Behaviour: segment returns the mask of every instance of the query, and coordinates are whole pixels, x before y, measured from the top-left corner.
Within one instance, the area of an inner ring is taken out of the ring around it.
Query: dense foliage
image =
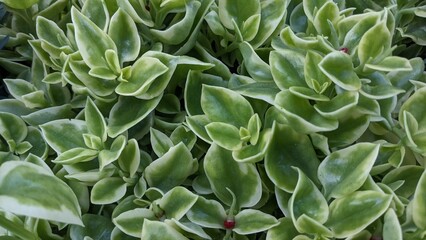
[[[171,240],[192,239],[262,239],[266,240],[347,239],[426,239],[426,80],[424,56],[426,41],[426,6],[423,0],[386,0],[125,0],[0,0],[0,60],[2,83],[0,109],[0,239],[121,239]]]

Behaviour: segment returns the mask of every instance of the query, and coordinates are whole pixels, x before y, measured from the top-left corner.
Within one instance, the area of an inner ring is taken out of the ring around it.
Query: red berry
[[[349,51],[349,49],[345,47],[343,48],[341,48],[340,51],[347,54]]]
[[[224,224],[225,229],[233,229],[235,226],[235,221],[231,219],[226,219],[223,224]]]

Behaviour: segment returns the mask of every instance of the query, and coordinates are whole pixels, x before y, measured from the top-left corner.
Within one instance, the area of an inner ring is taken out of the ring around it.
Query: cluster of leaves
[[[5,94],[0,103],[0,239],[268,239],[426,239],[426,78],[422,47],[426,44],[426,8],[421,1],[287,0],[1,0],[0,57]]]

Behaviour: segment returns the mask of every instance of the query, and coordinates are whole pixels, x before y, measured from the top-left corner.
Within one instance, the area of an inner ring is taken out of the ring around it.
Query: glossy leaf
[[[368,62],[377,57],[384,52],[387,51],[391,44],[391,34],[387,28],[386,23],[382,21],[367,31],[361,39],[359,43],[358,50],[358,54],[361,64],[370,63]]]
[[[257,34],[249,43],[255,48],[256,48],[263,44],[273,33],[278,27],[284,17],[286,13],[286,8],[288,4],[288,1],[272,0],[262,1],[260,3],[261,9],[261,13],[259,27]]]
[[[99,157],[98,155],[99,163],[99,167],[101,171],[105,166],[117,160],[125,147],[126,143],[126,137],[122,135],[120,135],[113,141],[109,149],[104,149],[99,152]]]
[[[17,116],[10,113],[1,112],[0,115],[0,134],[8,143],[12,140],[15,144],[19,144],[21,142],[26,138],[28,131],[27,127],[21,118],[17,117]],[[15,149],[11,149],[12,151]]]
[[[139,54],[141,43],[140,38],[137,33],[136,25],[132,18],[124,11],[120,7],[117,12],[111,17],[110,26],[108,32],[108,34],[114,42],[117,47],[117,51],[121,63],[125,62],[134,61]]]
[[[324,187],[325,195],[329,200],[332,197],[339,198],[351,193],[361,187],[369,175],[369,173],[378,155],[379,149],[379,145],[370,143],[359,143],[352,146],[331,153],[320,165],[318,169],[318,177]]]
[[[271,65],[271,70],[273,78],[278,87],[282,90],[287,89],[291,87],[298,86],[306,86],[304,72],[305,59],[303,55],[295,51],[291,50],[280,50],[271,52],[269,61]]]
[[[118,101],[111,110],[109,115],[108,132],[109,137],[115,137],[127,130],[141,121],[156,107],[161,99],[161,96],[159,96],[150,100],[145,100],[139,99],[132,97],[119,97]],[[139,106],[137,110],[131,108],[127,108],[127,106]]]
[[[402,234],[402,230],[397,216],[395,212],[391,207],[386,213],[384,217],[383,234],[384,239],[395,240],[401,240],[403,239]]]
[[[84,121],[75,119],[70,120],[66,119],[61,119],[49,122],[40,126],[45,140],[57,153],[61,153],[74,148],[79,147],[85,148],[86,146],[82,135],[88,133],[87,125]],[[63,133],[67,133],[67,137],[65,139]]]
[[[223,228],[223,222],[226,218],[226,213],[222,205],[218,201],[214,200],[210,200],[203,197],[199,196],[195,203],[187,213],[187,216],[189,220],[203,227],[214,228]]]
[[[0,207],[15,214],[55,221],[72,224],[82,225],[80,210],[77,199],[70,187],[50,172],[43,168],[31,163],[20,161],[11,161],[2,164],[0,168]],[[51,197],[46,199],[46,194]],[[26,194],[29,192],[33,194]]]
[[[413,199],[413,207],[416,211],[413,211],[413,220],[416,225],[420,228],[422,229],[426,228],[426,221],[424,217],[426,213],[426,171],[424,171],[417,184]]]
[[[299,169],[294,168],[294,170],[297,170],[299,177],[295,188],[293,194],[289,200],[289,210],[292,218],[295,223],[296,228],[299,229],[297,221],[303,214],[311,218],[321,224],[326,222],[329,214],[327,201],[319,190],[311,180]]]
[[[126,184],[121,178],[117,177],[112,177],[108,178],[105,178],[96,183],[93,187],[91,191],[91,194],[90,201],[95,204],[108,204],[113,203],[119,200],[125,195],[126,191]]]
[[[85,227],[78,226],[74,225],[70,227],[70,235],[71,239],[82,239],[85,237],[89,237],[93,239],[101,239],[110,238],[114,225],[110,220],[110,219],[104,216],[91,214],[86,214],[82,216],[82,220]]]
[[[196,202],[199,197],[185,188],[180,186],[177,186],[165,194],[157,203],[164,212],[165,216],[170,219],[180,220]]]
[[[83,148],[77,147],[78,148],[73,148],[62,153],[58,155],[58,156],[53,162],[57,164],[68,165],[75,164],[77,163],[90,161],[97,157],[98,153],[98,151],[90,149]]]
[[[236,195],[237,206],[242,207],[249,207],[255,205],[260,200],[261,194],[261,184],[260,177],[253,164],[247,163],[239,163],[233,160],[231,152],[213,144],[207,152],[204,161],[204,169],[213,191],[218,198],[227,205],[231,205],[233,199],[227,189],[228,188]],[[239,184],[242,182],[246,183],[243,185]]]
[[[291,218],[284,217],[286,218],[283,218],[279,219],[279,224],[276,226],[270,229],[267,233],[266,240],[273,240],[278,239],[287,240],[291,240],[299,234],[297,230],[296,230],[294,226]]]
[[[346,115],[356,106],[358,102],[358,98],[359,94],[356,92],[351,92],[347,91],[349,92],[344,92],[338,95],[329,101],[325,102],[318,102],[318,103],[314,105],[315,111],[316,110],[323,116],[329,118],[338,118],[342,117]]]
[[[244,64],[247,69],[247,71],[252,78],[256,81],[272,81],[272,76],[271,71],[269,65],[262,60],[257,54],[249,43],[245,42],[244,42],[239,45],[239,47],[244,60]]]
[[[167,135],[160,131],[153,128],[151,128],[150,131],[150,138],[154,153],[159,157],[161,157],[168,152],[169,149],[174,146],[173,142],[171,140]]]
[[[88,18],[81,13],[75,8],[72,8],[71,13],[75,29],[76,42],[79,49],[81,55],[86,64],[91,68],[100,67],[106,67],[107,65],[104,57],[106,50],[110,49],[117,52],[117,48],[111,38],[107,34]]]
[[[252,108],[249,102],[243,97],[237,93],[225,88],[212,86],[204,85],[202,90],[201,101],[201,106],[204,112],[210,121],[217,122],[222,122],[226,123],[231,124],[237,127],[243,126],[246,127],[250,118],[254,113]],[[239,109],[238,113],[233,109]]]
[[[120,83],[115,90],[118,94],[126,96],[137,96],[147,91],[157,78],[166,72],[167,72],[168,68],[159,60],[155,58],[149,57],[141,57],[134,63],[131,69],[131,74],[130,78],[125,81]]]
[[[237,1],[223,0],[218,1],[219,11],[219,16],[222,23],[225,27],[229,29],[234,30],[233,20],[241,30],[244,23],[248,19],[252,16],[260,13],[260,4],[258,0],[243,1],[239,0]]]
[[[332,81],[337,85],[342,88],[349,91],[355,91],[361,89],[361,81],[357,75],[354,71],[353,63],[349,55],[345,53],[339,51],[335,51],[325,56],[321,62],[319,63],[319,67],[324,74]]]
[[[319,114],[310,104],[308,100],[299,97],[293,94],[288,90],[284,90],[277,94],[274,105],[281,111],[283,112],[287,120],[292,126],[295,130],[305,133],[309,133],[323,131],[330,131],[335,129],[339,126],[337,120],[333,119],[326,118]]]
[[[176,45],[182,43],[187,37],[189,35],[192,28],[191,27],[194,23],[195,18],[197,12],[201,5],[201,3],[193,0],[186,2],[185,15],[180,21],[176,23],[171,25],[168,29],[162,30],[151,29],[151,34],[157,38],[162,42],[167,44]]]
[[[326,224],[333,232],[335,237],[340,238],[344,238],[359,232],[378,218],[387,210],[391,202],[391,196],[375,191],[362,191],[358,192],[354,192],[342,198],[333,201],[330,206],[330,213],[329,218]]]
[[[237,150],[241,148],[242,146],[243,141],[241,140],[240,135],[238,128],[230,124],[218,122],[213,122],[205,126],[208,134],[215,144],[219,145],[219,146],[228,150]]]
[[[149,186],[156,187],[164,191],[168,191],[174,187],[179,185],[192,173],[194,161],[191,154],[188,149],[183,143],[179,143],[179,144],[169,149],[169,151],[159,158],[151,163],[145,170],[145,177],[149,185]]]
[[[107,129],[106,122],[102,114],[98,108],[93,101],[89,98],[88,98],[86,103],[85,112],[85,118],[89,132],[101,138],[102,142],[105,142],[107,139]]]
[[[40,0],[25,0],[17,2],[18,1],[10,0],[3,0],[0,2],[2,2],[8,6],[13,8],[20,9],[25,9],[30,7],[38,2]]]
[[[117,227],[122,231],[128,235],[138,238],[141,236],[143,224],[144,224],[145,219],[154,220],[156,219],[156,217],[152,211],[148,209],[140,208],[135,208],[124,212],[113,218],[113,222],[115,225]]]
[[[258,210],[250,209],[245,209],[240,212],[235,216],[235,220],[236,224],[233,230],[237,233],[242,235],[246,235],[264,231],[269,229],[279,224],[275,217]]]
[[[146,219],[144,222],[142,230],[141,239],[153,239],[174,240],[186,240],[189,238],[187,238],[177,231],[177,230],[170,226],[165,223],[157,221],[153,221]]]
[[[83,15],[87,17],[101,29],[105,31],[108,27],[109,21],[109,13],[106,5],[104,1],[98,0],[88,0],[87,2],[86,0],[81,11]]]
[[[291,167],[299,167],[313,182],[318,183],[316,172],[319,165],[319,161],[317,157],[314,149],[307,135],[301,134],[295,131],[290,126],[276,124],[273,129],[273,131],[270,144],[265,157],[265,170],[272,182],[279,188],[288,192],[293,192],[298,182],[298,173]]]
[[[36,126],[44,124],[49,122],[52,121],[60,119],[69,119],[74,118],[76,114],[72,111],[72,109],[71,105],[67,104],[67,105],[48,107],[41,109],[29,114],[21,116],[24,121],[33,126]]]

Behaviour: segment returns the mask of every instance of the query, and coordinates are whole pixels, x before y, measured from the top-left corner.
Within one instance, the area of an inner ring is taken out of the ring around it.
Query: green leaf
[[[0,134],[7,142],[12,141],[16,144],[18,144],[22,142],[26,137],[28,133],[28,130],[26,125],[21,118],[17,117],[17,116],[10,113],[2,112],[0,112]],[[15,149],[11,149],[12,152]]]
[[[327,118],[333,118],[337,119],[345,116],[357,105],[359,96],[358,92],[345,91],[345,92],[339,94],[329,101],[325,102],[319,102],[314,105],[315,110],[323,116]]]
[[[85,227],[73,225],[70,228],[70,235],[71,239],[82,239],[87,236],[93,239],[110,239],[110,237],[114,227],[114,225],[109,218],[104,216],[91,214],[84,214],[82,217],[83,223]]]
[[[391,85],[380,85],[372,86],[365,84],[361,87],[360,93],[369,98],[378,100],[390,98],[395,96],[401,93],[404,93],[405,91],[401,89],[395,87]]]
[[[174,145],[176,145],[181,142],[183,142],[187,147],[190,150],[194,147],[197,140],[197,138],[195,134],[190,130],[187,128],[183,126],[179,126],[174,130],[170,136],[170,138],[172,141]]]
[[[423,173],[424,168],[420,166],[410,165],[405,165],[394,169],[388,172],[382,179],[382,183],[389,185],[399,181],[403,181],[403,185],[394,191],[397,195],[409,199],[415,193],[416,187]]]
[[[83,225],[81,220],[80,210],[77,199],[70,187],[58,178],[44,168],[31,163],[20,161],[10,161],[0,165],[0,207],[15,214],[72,224]],[[33,194],[28,194],[30,192]]]
[[[248,0],[250,1],[244,0],[219,0],[218,4],[219,10],[219,17],[222,23],[225,27],[229,29],[234,30],[233,20],[236,23],[240,30],[246,21],[252,16],[260,13],[261,8],[260,7],[260,2],[257,0]]]
[[[104,58],[106,50],[110,49],[117,52],[117,48],[111,38],[107,34],[88,18],[79,12],[75,7],[71,9],[72,20],[74,24],[75,32],[75,39],[80,53],[84,61],[90,68],[101,67],[106,67],[107,65],[105,58]]]
[[[60,48],[64,46],[64,44],[69,44],[68,38],[66,36],[62,29],[59,28],[57,24],[53,21],[40,16],[36,20],[36,29],[37,35],[40,40],[42,40],[42,46],[46,43],[47,43],[54,46],[52,47]]]
[[[148,57],[141,57],[132,65],[131,70],[131,74],[130,78],[125,81],[120,83],[115,90],[117,94],[128,96],[137,96],[148,91],[151,86],[157,78],[167,72],[168,70],[167,66],[162,63],[161,61],[156,58]]]
[[[244,42],[239,45],[240,50],[244,60],[244,64],[248,73],[255,81],[259,81],[266,82],[272,81],[272,76],[271,71],[269,65],[262,60],[257,54],[254,50],[252,46],[248,43],[244,41]]]
[[[322,194],[312,181],[298,168],[294,168],[292,169],[297,170],[299,177],[295,188],[293,194],[289,200],[289,211],[297,229],[300,229],[297,223],[298,219],[303,215],[305,215],[321,224],[325,223],[327,221],[329,213],[328,205],[326,200]]]
[[[157,203],[164,212],[165,216],[170,219],[180,220],[188,211],[195,203],[197,200],[198,196],[191,192],[185,188],[180,186],[177,186],[172,189],[163,196]]]
[[[112,16],[109,29],[108,34],[114,42],[117,47],[119,58],[121,63],[126,62],[134,61],[138,57],[141,45],[141,41],[138,33],[136,25],[132,18],[126,12],[119,8],[117,12]]]
[[[159,157],[161,157],[168,152],[170,148],[174,146],[173,142],[171,140],[167,135],[160,131],[153,128],[150,128],[150,137],[151,145],[155,154]]]
[[[322,6],[328,2],[330,1],[328,0],[314,0],[316,1],[303,0],[303,8],[306,15],[311,22],[315,21],[314,20],[314,16],[316,11],[322,7]]]
[[[87,17],[89,19],[101,29],[105,32],[108,27],[108,25],[110,21],[109,16],[110,18],[108,11],[105,1],[99,0],[86,0],[83,6],[81,11],[83,15]]]
[[[323,93],[330,84],[330,81],[324,73],[322,73],[322,72],[318,66],[323,59],[323,57],[318,53],[314,51],[308,51],[306,55],[306,56],[304,64],[304,72],[306,84],[312,89],[313,89],[318,93]],[[317,89],[316,83],[314,82],[317,82],[321,89]]]
[[[85,118],[88,130],[92,134],[99,137],[103,143],[107,140],[107,128],[105,119],[100,111],[93,101],[89,98],[87,98],[87,100],[84,112],[85,114]]]
[[[367,64],[366,63],[365,68],[373,70],[390,72],[391,71],[410,71],[413,69],[411,65],[409,60],[405,58],[396,56],[389,56],[384,59],[380,62],[376,64]]]
[[[279,223],[276,218],[259,210],[249,209],[245,209],[240,212],[235,216],[235,220],[236,224],[233,230],[235,232],[242,235],[246,235],[260,232],[265,231],[273,227],[278,225]]]
[[[157,221],[153,221],[146,219],[145,219],[142,230],[141,239],[149,239],[156,240],[154,239],[171,240],[188,240],[188,238],[187,238],[177,231],[177,230],[165,223]]]
[[[200,195],[195,203],[187,213],[188,219],[192,222],[203,227],[210,228],[223,228],[223,222],[226,218],[226,213],[222,205],[218,201],[211,199],[212,200],[201,197]]]
[[[172,45],[176,45],[180,44],[190,35],[194,22],[197,12],[201,6],[200,2],[193,0],[189,0],[191,1],[186,1],[185,8],[185,16],[178,22],[173,24],[168,28],[164,30],[150,29],[151,34],[160,40],[161,42]]]
[[[249,102],[243,97],[237,93],[231,90],[221,87],[217,87],[213,86],[203,85],[201,99],[201,106],[208,119],[214,122],[222,122],[226,123],[231,124],[237,127],[246,127],[250,118],[254,113],[252,108]],[[234,110],[238,108],[238,112]]]
[[[149,100],[138,99],[133,97],[128,97],[120,96],[117,103],[114,105],[109,114],[108,133],[109,137],[116,137],[141,121],[157,106],[161,99],[161,95]],[[135,112],[135,108],[130,108],[127,106],[138,106]]]
[[[289,1],[273,0],[260,1],[261,9],[261,13],[259,27],[256,35],[254,39],[250,40],[250,44],[255,49],[262,45],[278,28],[287,11],[286,12]]]
[[[399,119],[401,122],[401,126],[407,126],[407,124],[404,119],[405,119],[403,115],[406,110],[408,112],[417,120],[419,128],[419,131],[424,130],[426,129],[426,115],[423,111],[419,110],[424,107],[426,99],[426,88],[420,88],[409,98],[404,102],[400,109],[399,114]]]
[[[68,165],[75,164],[77,163],[90,161],[97,157],[98,155],[98,151],[96,150],[89,149],[78,147],[71,149],[61,153],[58,156],[53,162],[57,164]]]
[[[145,221],[145,219],[154,220],[156,219],[156,217],[152,211],[153,210],[141,208],[135,208],[124,212],[113,218],[113,222],[115,225],[117,227],[122,231],[128,235],[138,238],[140,238],[142,232],[142,228]]]
[[[70,119],[74,118],[76,114],[72,110],[72,106],[68,104],[64,105],[51,107],[48,107],[41,109],[29,114],[21,116],[24,121],[33,126],[36,126],[44,124],[49,122],[52,121],[60,119]]]
[[[273,78],[278,87],[282,90],[287,89],[291,87],[297,86],[304,87],[306,86],[304,72],[305,59],[303,55],[293,50],[285,49],[286,50],[275,51],[271,51],[269,60],[271,65],[271,70]]]
[[[285,217],[280,219],[279,220],[279,224],[272,228],[268,230],[266,237],[266,240],[274,240],[278,239],[283,240],[291,240],[299,234],[297,230],[296,230],[294,226],[291,218]]]
[[[332,230],[336,238],[343,238],[348,237],[359,232],[369,225],[382,215],[388,208],[391,202],[392,198],[391,196],[375,191],[361,191],[359,192],[354,192],[339,199],[333,201],[330,206],[330,213],[328,221],[326,222],[326,226]]]
[[[291,167],[299,167],[314,183],[318,183],[318,180],[316,176],[316,172],[320,163],[308,136],[295,131],[290,127],[285,125],[275,124],[269,146],[265,158],[265,169],[268,176],[273,183],[279,188],[288,192],[293,192],[298,182],[298,173]]]
[[[383,237],[384,239],[395,240],[401,240],[403,239],[401,225],[395,212],[391,207],[386,213],[384,217],[383,233]]]
[[[18,100],[23,101],[23,96],[24,96],[33,92],[37,90],[32,83],[22,79],[4,79],[4,83],[5,83],[8,90],[13,97]]]
[[[351,58],[349,55],[340,51],[335,51],[325,56],[321,62],[319,63],[319,67],[324,74],[332,81],[337,85],[342,88],[348,91],[355,91],[361,89],[361,81],[355,72]]]
[[[133,177],[136,173],[140,164],[140,160],[141,156],[139,148],[138,143],[135,139],[130,139],[125,147],[122,151],[117,161],[119,165],[122,170],[129,173],[130,177]]]
[[[185,108],[189,116],[198,115],[203,113],[200,101],[201,97],[202,89],[203,84],[217,86],[221,86],[225,87],[227,84],[221,77],[213,75],[203,73],[196,71],[190,70],[188,73],[187,80],[185,86],[184,96]]]
[[[30,7],[35,4],[39,2],[39,0],[22,0],[18,1],[14,0],[1,0],[1,2],[2,2],[8,6],[12,8],[19,9],[25,9]]]
[[[99,163],[99,169],[101,170],[106,166],[111,163],[117,160],[121,154],[126,145],[126,137],[123,135],[119,135],[112,143],[110,149],[104,149],[99,152],[99,157],[98,155]]]
[[[188,149],[183,143],[180,143],[175,146],[169,149],[169,151],[163,155],[163,156],[152,162],[149,166],[145,168],[145,177],[150,187],[156,187],[164,191],[168,191],[174,187],[179,185],[184,182],[187,177],[192,173],[193,169],[193,165],[197,160],[193,160],[191,152],[190,153]]]
[[[199,138],[208,143],[212,143],[213,142],[211,138],[209,136],[206,130],[205,126],[209,124],[210,120],[204,115],[196,115],[194,116],[186,117],[186,123],[187,125]]]
[[[70,60],[69,65],[76,78],[82,82],[88,89],[98,96],[105,97],[111,95],[114,91],[117,85],[116,81],[112,81],[107,79],[95,77],[91,75],[89,75],[89,71],[93,71],[86,64],[84,61]]]
[[[339,126],[337,120],[333,119],[326,118],[319,114],[309,102],[307,99],[300,98],[292,93],[288,90],[284,90],[277,94],[275,101],[275,105],[279,110],[283,112],[286,119],[291,125],[294,129],[300,132],[304,133],[308,133],[324,131],[330,131],[335,129]]]
[[[94,204],[110,204],[115,202],[119,200],[124,196],[126,192],[127,186],[126,182],[124,182],[122,178],[118,177],[107,177],[97,182],[93,187],[91,191],[90,201]]]
[[[371,28],[367,31],[365,33],[361,39],[359,43],[358,50],[358,55],[361,65],[368,63],[372,60],[378,57],[385,52],[390,48],[392,39],[391,34],[389,30],[386,25],[386,21],[382,21]]]
[[[225,123],[219,122],[214,122],[207,124],[205,127],[208,134],[215,144],[219,145],[219,146],[228,150],[236,150],[241,149],[243,142],[240,137],[240,134],[238,128],[233,125]]]
[[[378,155],[380,145],[369,143],[358,143],[349,147],[333,152],[323,160],[318,169],[318,177],[324,187],[326,199],[335,198],[339,198],[351,193],[361,187],[369,175],[369,173]]]
[[[426,227],[426,221],[424,217],[426,213],[426,171],[424,171],[417,184],[412,203],[413,203],[413,209],[415,209],[415,211],[413,211],[413,220],[416,225],[417,226],[421,229],[425,229]]]
[[[247,207],[254,206],[260,199],[262,190],[260,177],[254,165],[249,163],[239,163],[234,160],[231,152],[220,147],[215,144],[212,144],[206,154],[204,161],[204,169],[213,191],[220,200],[227,205],[230,206],[232,202],[232,198],[227,189],[229,189],[235,194],[238,207]],[[246,184],[241,184],[243,182]]]
[[[335,31],[333,23],[335,23],[338,19],[339,21],[339,8],[335,2],[331,1],[326,1],[322,6],[318,7],[318,11],[316,12],[313,20],[313,24],[318,33],[328,37],[328,41],[329,41],[334,44],[335,42],[337,45],[337,34],[333,36],[333,31]]]
[[[82,135],[88,133],[86,122],[81,120],[73,119],[70,120],[66,119],[61,119],[49,122],[40,126],[44,138],[51,148],[52,147],[57,153],[61,153],[74,148],[79,147],[85,148],[86,146]],[[66,137],[64,137],[64,133],[66,133]]]

